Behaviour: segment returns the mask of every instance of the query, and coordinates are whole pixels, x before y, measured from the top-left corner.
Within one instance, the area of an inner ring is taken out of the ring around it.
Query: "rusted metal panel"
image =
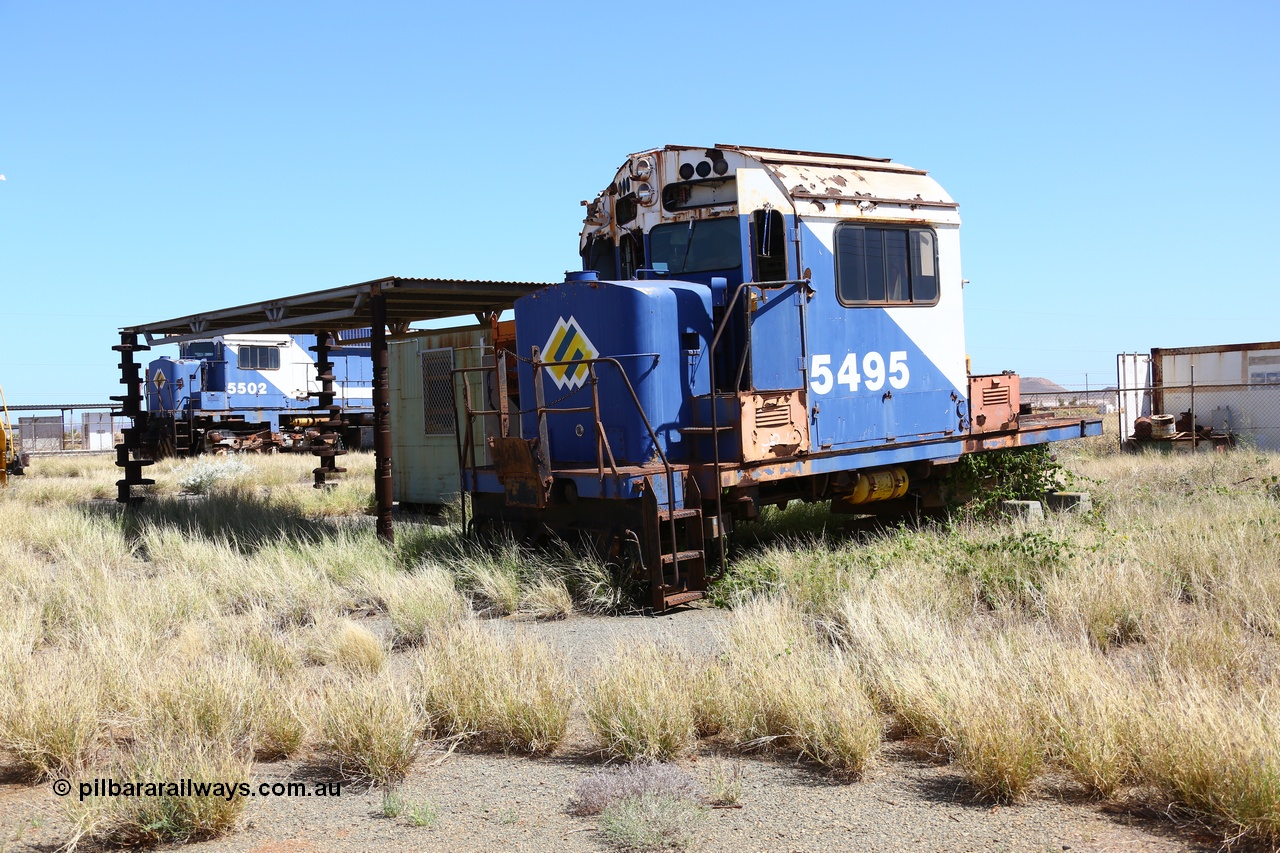
[[[969,404],[971,420],[970,431],[977,434],[1006,431],[1018,428],[1018,416],[1020,404],[1020,377],[1015,374],[995,374],[991,375],[976,375],[969,378]]]
[[[494,436],[489,437],[488,444],[499,482],[503,485],[508,505],[541,509],[546,507],[552,480],[536,439],[527,440],[516,436]]]
[[[1001,449],[1007,449],[1076,438],[1102,435],[1101,419],[1049,418],[1023,418],[1017,430],[1009,433],[975,436],[964,439],[964,453]]]
[[[632,154],[607,187],[593,200],[583,202],[587,209],[579,249],[606,235],[618,247],[628,235],[642,235],[660,223],[716,218],[764,208],[805,216],[959,225],[958,204],[924,171],[884,159],[787,150],[723,145],[713,147],[671,146]],[[723,202],[668,209],[664,206],[663,189],[679,182],[723,182]],[[797,277],[802,266],[799,257],[789,260]],[[629,277],[633,270],[621,269],[620,277]],[[722,171],[705,168],[709,162]]]
[[[751,462],[789,457],[810,450],[809,422],[804,390],[745,394],[740,397],[741,414],[740,419],[744,461]]]

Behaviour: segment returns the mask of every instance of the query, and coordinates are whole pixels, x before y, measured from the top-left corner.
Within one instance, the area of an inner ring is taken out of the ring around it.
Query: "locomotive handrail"
[[[465,537],[467,531],[466,490],[465,474],[470,460],[472,486],[474,489],[478,474],[478,469],[475,458],[475,450],[472,438],[474,416],[503,415],[502,410],[471,409],[470,387],[464,378],[462,385],[466,436],[464,441],[458,424],[455,418],[455,444],[459,458],[460,512],[462,532]],[[450,372],[455,390],[457,385],[457,379],[465,374],[493,370],[500,377],[499,368],[505,365],[505,358],[500,361],[491,366],[484,365],[452,368]]]
[[[674,470],[667,457],[627,374],[617,358],[605,356],[579,360],[543,362],[540,358],[540,352],[536,346],[533,350],[535,393],[540,400],[542,393],[542,367],[588,365],[589,374],[594,379],[594,365],[598,363],[612,364],[619,373],[662,463],[667,482],[668,521],[672,538],[672,560],[674,579],[678,585],[680,578],[680,565],[674,501]],[[607,439],[604,435],[603,424],[598,411],[598,399],[593,381],[593,406],[596,410],[597,446],[598,460],[600,451],[599,441],[603,438],[607,448]],[[538,410],[540,434],[545,431],[545,415],[549,413],[563,413],[574,410],[554,409],[542,406],[539,401]],[[661,587],[664,579],[660,561],[658,567],[658,582]],[[600,460],[597,467],[603,479],[603,464]],[[550,449],[544,446],[544,451],[549,461]],[[610,450],[611,467],[614,461]],[[614,467],[615,478],[618,473]]]
[[[728,303],[708,349],[709,380],[711,395],[711,437],[713,457],[713,470],[715,482],[717,538],[720,557],[719,572],[723,574],[727,559],[723,531],[723,513],[719,433],[715,357],[716,349],[733,314],[733,310],[742,292],[752,285],[763,289],[766,285],[771,289],[793,285],[802,285],[811,289],[811,279],[798,279],[773,282],[742,282],[734,291]],[[735,392],[741,382],[742,370],[746,365],[747,345],[735,382]]]
[[[597,469],[603,492],[605,456],[615,481],[619,475],[616,461],[604,429],[599,407],[597,364],[609,364],[617,369],[662,463],[667,482],[667,504],[673,547],[673,570],[676,583],[680,580],[679,548],[675,545],[677,538],[674,499],[674,469],[667,457],[627,374],[617,357],[600,357],[563,362],[542,362],[535,347],[531,362],[534,367],[535,394],[539,401],[535,407],[539,423],[540,439],[545,432],[545,416],[549,414],[593,412],[597,446]],[[592,392],[592,406],[554,408],[542,404],[542,367],[587,365]],[[473,489],[478,475],[472,429],[475,416],[506,415],[502,410],[472,409],[469,383],[462,381],[466,436],[464,440],[460,430],[455,428],[455,442],[459,458],[460,490],[465,493],[464,471],[470,466]],[[493,365],[453,368],[450,373],[455,377],[470,373],[492,371],[501,379],[505,357]],[[467,529],[465,495],[462,495],[462,523],[464,534]],[[550,465],[550,442],[542,441],[543,452]],[[655,352],[622,355],[630,358],[639,355],[657,357]],[[660,585],[664,582],[659,561],[658,568]]]
[[[662,449],[655,431],[646,415],[630,380],[617,357],[600,357],[567,361],[541,361],[535,357],[534,362],[535,367],[547,367],[587,365],[590,374],[594,375],[593,366],[598,363],[612,364],[619,372],[651,439],[654,443],[655,450],[666,468],[674,471]],[[560,414],[597,410],[598,400],[597,405],[580,407],[555,408],[548,406],[540,406],[535,409],[541,414]]]

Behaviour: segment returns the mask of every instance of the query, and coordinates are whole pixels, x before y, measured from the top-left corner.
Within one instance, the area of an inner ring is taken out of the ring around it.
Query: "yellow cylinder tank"
[[[906,494],[908,486],[908,477],[906,472],[901,466],[864,473],[859,473],[853,491],[844,497],[845,502],[856,505],[899,498]]]

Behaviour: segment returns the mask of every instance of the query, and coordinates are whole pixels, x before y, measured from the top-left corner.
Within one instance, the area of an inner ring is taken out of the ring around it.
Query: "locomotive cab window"
[[[582,252],[583,270],[595,270],[602,280],[612,281],[619,279],[617,257],[613,242],[606,236],[601,236],[588,241]]]
[[[937,303],[938,292],[936,236],[932,230],[885,227],[868,227],[843,223],[835,230],[835,251],[837,294],[841,303],[848,306],[927,304]]]
[[[215,343],[211,341],[198,341],[182,345],[182,357],[186,359],[211,359],[215,358]]]
[[[671,276],[689,273],[734,270],[742,266],[740,226],[736,217],[724,217],[719,219],[693,220],[659,225],[652,228],[648,237],[653,263],[665,263]]]
[[[758,281],[781,281],[787,279],[787,270],[785,222],[782,214],[778,210],[761,209],[753,212],[751,234],[754,251],[754,278]]]
[[[273,346],[240,346],[238,353],[238,368],[244,370],[276,370],[280,368],[280,352],[278,348]]]

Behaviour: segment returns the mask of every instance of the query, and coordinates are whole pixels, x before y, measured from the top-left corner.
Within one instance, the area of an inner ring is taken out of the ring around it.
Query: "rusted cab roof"
[[[912,210],[930,209],[937,216],[949,218],[943,211],[955,211],[959,206],[926,171],[881,158],[776,149],[720,145],[721,150],[733,150],[760,162],[774,175],[802,213],[835,215],[830,206],[865,211],[873,207],[890,206]]]

